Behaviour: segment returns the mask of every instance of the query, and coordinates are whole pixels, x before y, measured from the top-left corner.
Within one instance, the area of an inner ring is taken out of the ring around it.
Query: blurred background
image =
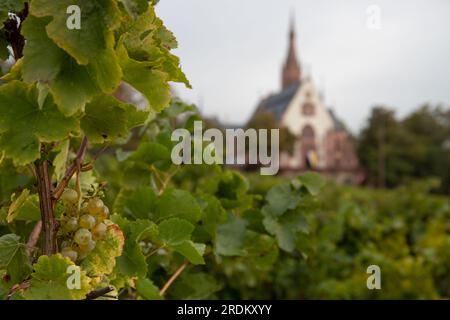
[[[224,127],[279,127],[285,129],[281,143],[282,147],[281,172],[288,174],[314,169],[334,178],[340,182],[385,187],[394,187],[418,178],[437,177],[443,183],[435,191],[446,194],[450,192],[449,176],[450,160],[450,40],[450,2],[444,0],[422,1],[348,1],[344,3],[327,1],[287,0],[274,1],[256,0],[236,1],[173,0],[161,1],[157,7],[158,13],[177,36],[180,45],[177,53],[193,86],[193,91],[177,85],[174,90],[183,100],[197,104],[202,114]]]

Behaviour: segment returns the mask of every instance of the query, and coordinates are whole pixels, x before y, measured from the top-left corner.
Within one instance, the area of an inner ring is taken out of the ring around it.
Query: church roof
[[[347,132],[347,129],[343,121],[339,119],[333,110],[334,109],[329,108],[328,111],[333,121],[335,131],[343,131]]]
[[[279,122],[283,114],[296,93],[300,85],[299,84],[295,84],[286,88],[280,92],[276,94],[270,96],[261,101],[257,109],[258,111],[262,111],[271,112]]]

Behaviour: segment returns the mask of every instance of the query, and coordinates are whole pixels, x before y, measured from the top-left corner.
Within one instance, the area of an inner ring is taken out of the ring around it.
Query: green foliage
[[[6,270],[11,279],[9,280],[13,283],[17,283],[25,279],[31,272],[31,266],[28,260],[28,256],[26,252],[26,248],[24,244],[19,242],[20,237],[14,234],[8,234],[0,237],[0,270]]]
[[[30,288],[24,292],[25,298],[33,300],[64,300],[83,299],[90,290],[90,278],[86,276],[85,271],[80,271],[80,289],[69,289],[67,285],[67,281],[70,274],[67,273],[68,267],[74,264],[67,258],[65,258],[58,254],[50,257],[45,256],[41,256],[37,262],[33,267],[34,271],[31,275]]]
[[[93,275],[108,274],[112,272],[116,263],[115,259],[122,254],[125,239],[123,234],[117,225],[109,225],[105,238],[96,242],[96,247],[81,264],[81,266],[86,273],[91,276]]]
[[[450,165],[450,149],[445,146],[450,136],[450,112],[440,107],[433,108],[425,105],[402,119],[398,119],[392,110],[380,107],[374,108],[368,122],[367,126],[363,129],[359,138],[358,149],[358,155],[363,166],[367,169],[369,182],[380,186],[395,187],[414,179],[420,179],[434,177],[440,177],[442,184],[435,190],[448,195],[450,188],[450,174],[448,169]]]
[[[0,148],[5,154],[5,156],[14,160],[15,164],[22,165],[32,162],[40,157],[40,143],[56,141],[64,139],[72,132],[78,132],[77,122],[74,119],[65,117],[58,111],[50,96],[46,101],[42,108],[38,105],[38,91],[35,87],[27,85],[18,81],[13,81],[0,87],[0,111],[2,115],[0,122]]]

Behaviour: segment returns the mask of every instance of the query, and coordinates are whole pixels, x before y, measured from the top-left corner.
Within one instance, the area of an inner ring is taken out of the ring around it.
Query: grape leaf
[[[30,13],[38,17],[44,17],[49,16],[53,18],[46,28],[48,36],[61,48],[75,58],[78,64],[85,65],[103,55],[113,57],[112,51],[114,46],[114,36],[113,31],[120,25],[120,11],[115,0],[100,0],[96,1],[86,0],[61,0],[56,2],[52,0],[32,0],[30,7]],[[68,16],[65,10],[71,5],[77,5],[81,10],[81,29],[70,30],[66,25]],[[113,58],[109,64],[116,63]]]
[[[6,157],[12,158],[16,165],[24,165],[33,161],[40,157],[40,143],[57,141],[65,138],[72,132],[78,131],[78,125],[76,119],[64,117],[50,98],[47,99],[41,109],[38,104],[38,91],[34,86],[30,86],[17,81],[13,81],[0,87],[0,112],[2,116],[0,120],[0,150],[5,152]]]
[[[148,115],[146,112],[137,110],[135,106],[128,106],[111,96],[102,95],[94,98],[91,102],[86,105],[85,114],[81,121],[81,128],[91,143],[103,143],[117,138],[126,137],[136,122],[131,123],[132,126],[130,128],[128,119],[132,118],[136,119],[135,113],[141,116],[142,124],[144,123]]]
[[[24,3],[28,1],[26,0],[2,0],[2,1],[0,4],[0,12],[17,12],[21,11],[24,7]]]
[[[14,199],[8,210],[7,221],[9,224],[15,220],[30,221],[37,221],[41,219],[40,209],[39,204],[39,199],[37,195],[30,195],[29,190],[25,188],[20,195]]]
[[[61,69],[56,78],[51,83],[49,87],[51,92],[58,107],[66,116],[71,116],[84,110],[86,103],[90,101],[99,91],[97,84],[90,76],[88,68],[85,66],[78,65],[72,58],[69,57],[64,59]]]
[[[185,241],[180,244],[172,246],[174,249],[188,259],[191,263],[196,265],[201,264],[205,264],[203,257],[204,252],[206,247],[205,244],[195,243],[189,240],[190,241]]]
[[[307,188],[311,195],[316,196],[317,196],[325,184],[325,181],[320,174],[313,172],[308,172],[298,177],[298,180]]]
[[[49,84],[49,89],[53,95],[56,103],[62,112],[67,116],[71,116],[80,111],[83,111],[85,106],[93,97],[101,91],[105,93],[110,93],[116,89],[120,82],[122,76],[120,67],[116,61],[115,53],[111,50],[98,57],[86,66],[79,65],[76,61],[56,45],[48,36],[45,29],[51,18],[47,17],[39,18],[33,16],[29,16],[24,23],[23,32],[27,40],[24,50],[24,56],[23,77],[26,82],[33,82],[37,81],[44,82]]]
[[[45,31],[45,27],[51,19],[48,17],[42,18],[38,18],[30,15],[24,22],[22,26],[22,33],[27,40],[24,49],[24,58],[22,73],[25,82],[31,82],[38,81],[47,82],[54,79],[60,71],[62,66],[63,60],[66,58],[64,52],[50,39],[48,37]]]
[[[118,225],[114,224],[108,226],[107,232],[105,238],[101,240],[97,240],[95,249],[82,261],[81,265],[88,275],[98,275],[111,273],[115,266],[116,258],[122,254],[125,239],[123,234]]]
[[[0,29],[0,59],[3,60],[7,60],[10,54],[8,48],[8,43],[4,30]],[[2,20],[3,22],[1,15],[1,11],[0,13],[0,24]]]
[[[135,276],[133,275],[144,276],[147,272],[147,265],[145,257],[138,243],[142,238],[156,236],[157,232],[156,224],[148,220],[143,220],[129,221],[122,217],[115,215],[112,220],[119,224],[124,233],[127,240],[125,243],[124,249],[122,255],[117,258],[117,265],[116,270],[121,274],[127,276]]]
[[[263,213],[265,216],[263,223],[267,231],[271,234],[275,236],[277,240],[280,247],[284,250],[288,252],[293,252],[295,248],[295,243],[297,236],[298,232],[308,233],[308,224],[303,214],[298,210],[291,210],[284,214],[283,216],[276,218],[269,214],[263,210]]]
[[[90,283],[91,279],[87,276],[85,270],[80,270],[80,289],[69,289],[67,283],[71,274],[67,272],[69,267],[75,264],[67,258],[63,258],[60,254],[49,256],[44,255],[39,257],[37,263],[33,265],[34,271],[31,275],[30,287],[24,292],[25,298],[31,300],[76,300],[85,298],[86,294],[91,291]]]
[[[8,16],[8,12],[6,11],[1,11],[0,9],[0,23],[6,20],[7,20]]]
[[[147,272],[147,265],[146,260],[139,245],[134,241],[126,241],[123,252],[121,256],[117,258],[117,266],[116,268],[119,273],[126,276],[133,276],[137,275],[140,276],[144,276]]]
[[[9,71],[4,75],[0,78],[2,80],[6,81],[21,80],[21,76],[23,63],[23,58],[21,58],[14,64],[13,64]]]
[[[182,244],[185,241],[190,240],[191,234],[195,228],[194,225],[183,219],[175,218],[171,218],[166,220],[165,220],[159,224],[158,229],[159,227],[159,237],[161,241],[170,246],[174,246]]]
[[[217,227],[217,233],[215,241],[215,253],[219,255],[228,256],[239,256],[245,254],[243,246],[245,238],[245,234],[247,222],[244,220],[229,213],[227,222]]]
[[[116,198],[114,205],[114,210],[121,213],[126,216],[132,217],[135,219],[139,218],[144,219],[149,218],[153,209],[154,204],[156,200],[156,196],[152,188],[150,187],[141,186],[136,189],[132,190],[122,189]]]
[[[148,6],[148,1],[146,0],[119,0],[123,5],[131,17],[135,18],[146,11]]]
[[[248,254],[242,259],[245,259],[247,263],[251,264],[256,270],[261,271],[269,271],[277,260],[279,250],[275,239],[265,234],[262,234],[251,231],[247,231],[245,239],[245,247]]]
[[[161,71],[149,68],[147,63],[134,60],[129,57],[123,44],[118,46],[117,54],[122,68],[124,80],[130,85],[143,94],[146,98],[149,104],[154,110],[158,112],[167,107],[170,102],[170,88],[167,82],[168,80],[168,75]]]
[[[8,274],[11,278],[11,282],[14,284],[18,283],[25,279],[31,272],[32,270],[26,250],[25,244],[19,242],[20,237],[14,234],[8,234],[0,237],[0,269],[6,269]]]
[[[130,160],[143,162],[147,165],[155,164],[156,162],[163,161],[170,161],[170,151],[163,145],[157,143],[151,142],[142,142],[138,147],[131,155],[129,158]]]
[[[266,196],[266,199],[268,203],[268,206],[266,206],[266,210],[276,216],[282,215],[286,210],[290,209],[294,209],[300,201],[300,192],[296,190],[292,190],[291,184],[288,182],[286,182],[275,186],[270,189]]]
[[[146,300],[161,300],[162,298],[160,294],[159,295],[159,290],[158,288],[150,279],[146,278],[138,278],[136,282],[136,287],[138,294]]]
[[[216,279],[213,275],[205,273],[183,273],[178,281],[177,280],[169,290],[168,294],[176,299],[185,299],[189,300],[200,299],[208,299],[214,293],[220,290],[222,286]]]
[[[177,217],[185,219],[191,222],[196,222],[200,219],[202,215],[202,211],[199,205],[194,197],[188,192],[183,190],[174,189],[168,188],[170,189],[166,189],[162,196],[157,200],[155,210],[155,214],[154,218],[157,220],[161,220],[173,217]]]
[[[146,61],[145,65],[166,73],[169,81],[184,83],[186,87],[191,88],[191,86],[185,75],[181,70],[179,58],[171,53],[170,50],[176,48],[178,44],[173,34],[164,25],[161,19],[157,18],[153,8],[149,7],[147,11],[137,18],[136,20],[126,24],[124,28],[128,31],[122,35],[121,38],[129,54],[129,57],[138,61]]]
[[[53,160],[53,164],[55,168],[54,170],[54,174],[56,179],[56,181],[60,181],[63,177],[65,175],[69,153],[70,141],[67,139],[58,146],[59,150],[60,150]]]
[[[206,230],[211,237],[215,240],[216,234],[216,229],[218,225],[227,222],[228,216],[226,212],[222,206],[219,200],[213,196],[209,195],[204,195],[200,198],[205,202],[205,206],[203,209],[204,213],[203,224]]]

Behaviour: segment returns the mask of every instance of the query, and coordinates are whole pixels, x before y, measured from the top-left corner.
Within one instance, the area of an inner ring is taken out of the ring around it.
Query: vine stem
[[[57,252],[57,244],[56,240],[57,224],[54,213],[55,204],[58,201],[73,175],[80,170],[87,149],[88,141],[85,136],[82,141],[74,161],[71,166],[67,169],[65,175],[54,191],[53,190],[51,182],[51,177],[48,170],[48,160],[44,159],[35,161],[35,171],[37,180],[41,217],[41,227],[37,224],[31,234],[27,246],[28,250],[35,246],[42,230],[44,234],[43,239],[43,246],[42,250],[44,255],[51,255]]]
[[[42,225],[42,229],[44,233],[43,246],[43,255],[53,255],[57,250],[56,239],[57,223],[54,214],[54,203],[52,200],[52,187],[50,177],[48,170],[48,160],[36,160],[35,164],[37,179]]]
[[[42,219],[35,224],[35,225],[30,235],[26,245],[27,250],[30,256],[33,249],[35,248],[39,238],[42,228]]]
[[[52,194],[52,198],[54,202],[58,201],[62,194],[64,190],[67,186],[72,177],[82,166],[88,143],[87,137],[84,137],[81,143],[75,159],[71,166],[67,170],[64,176],[61,181],[57,186]]]
[[[93,300],[100,297],[105,295],[114,290],[114,287],[110,286],[103,288],[91,292],[86,295],[86,300]]]
[[[174,273],[165,284],[161,290],[160,291],[160,295],[161,297],[164,296],[164,295],[168,289],[180,274],[181,274],[188,264],[188,261],[185,261]]]

